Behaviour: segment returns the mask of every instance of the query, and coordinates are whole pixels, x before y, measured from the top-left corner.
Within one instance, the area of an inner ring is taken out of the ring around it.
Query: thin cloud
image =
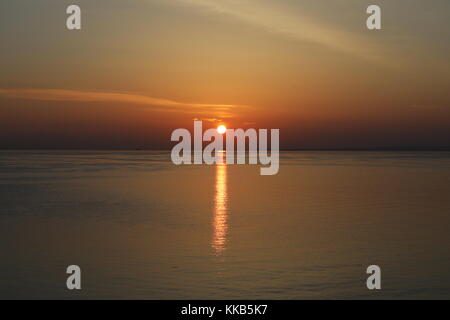
[[[122,103],[147,106],[157,111],[176,112],[180,112],[196,114],[214,115],[222,117],[229,117],[233,116],[233,112],[241,110],[247,106],[238,105],[216,104],[204,104],[180,102],[166,99],[156,98],[145,95],[132,93],[110,92],[87,91],[79,90],[51,89],[19,89],[15,88],[11,89],[8,88],[4,89],[0,88],[0,97],[6,98],[45,101],[61,101],[84,102],[99,102]]]
[[[296,40],[307,41],[320,44],[334,50],[352,55],[366,60],[379,61],[380,57],[374,51],[373,43],[369,42],[363,38],[359,37],[352,33],[336,29],[336,28],[314,20],[309,17],[288,11],[286,8],[283,9],[276,5],[275,1],[273,5],[264,4],[260,2],[256,3],[252,1],[216,0],[177,0],[180,2],[192,7],[201,8],[217,14],[227,15],[246,23],[262,28],[268,32],[282,35]]]

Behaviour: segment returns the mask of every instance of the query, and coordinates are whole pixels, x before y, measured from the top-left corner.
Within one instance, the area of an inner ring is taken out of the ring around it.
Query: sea
[[[258,165],[173,165],[169,151],[84,151],[0,150],[0,299],[266,299],[450,299],[450,152],[320,151],[286,151],[280,153],[280,169],[278,175],[262,176]],[[81,274],[81,290],[67,290],[67,267],[72,265],[80,266]],[[368,290],[368,267],[373,265],[380,267],[381,290]]]

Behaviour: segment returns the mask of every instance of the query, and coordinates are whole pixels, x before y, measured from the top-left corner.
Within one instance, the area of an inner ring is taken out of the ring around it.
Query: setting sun
[[[225,133],[227,129],[226,126],[222,125],[219,125],[217,129],[218,133],[223,134]]]

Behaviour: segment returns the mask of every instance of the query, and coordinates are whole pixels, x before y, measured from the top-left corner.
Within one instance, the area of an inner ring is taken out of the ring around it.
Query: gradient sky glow
[[[450,147],[450,1],[444,0],[423,1],[419,0],[378,1],[344,0],[128,0],[67,1],[63,0],[17,0],[0,2],[0,148],[165,148],[170,146],[170,132],[179,127],[192,128],[193,119],[204,119],[211,127],[222,121],[229,127],[281,128],[281,148],[364,148],[387,147]],[[383,15],[383,31],[370,31],[365,27],[366,9],[369,4],[380,4]],[[68,31],[65,26],[66,6],[77,3],[82,9],[82,31]]]

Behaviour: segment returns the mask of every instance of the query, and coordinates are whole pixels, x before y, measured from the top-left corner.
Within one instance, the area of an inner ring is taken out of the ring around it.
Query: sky
[[[223,123],[232,128],[255,128],[280,129],[281,148],[318,149],[425,147],[450,147],[450,31],[449,25],[450,2],[446,0],[423,1],[419,0],[376,1],[354,0],[132,0],[70,0],[16,0],[0,2],[0,148],[81,148],[85,149],[170,148],[170,133],[177,128],[192,128],[194,119],[203,120],[207,128]],[[382,8],[382,31],[369,31],[366,26],[366,7],[376,3]],[[77,3],[82,9],[82,30],[70,31],[66,28],[66,7]]]

